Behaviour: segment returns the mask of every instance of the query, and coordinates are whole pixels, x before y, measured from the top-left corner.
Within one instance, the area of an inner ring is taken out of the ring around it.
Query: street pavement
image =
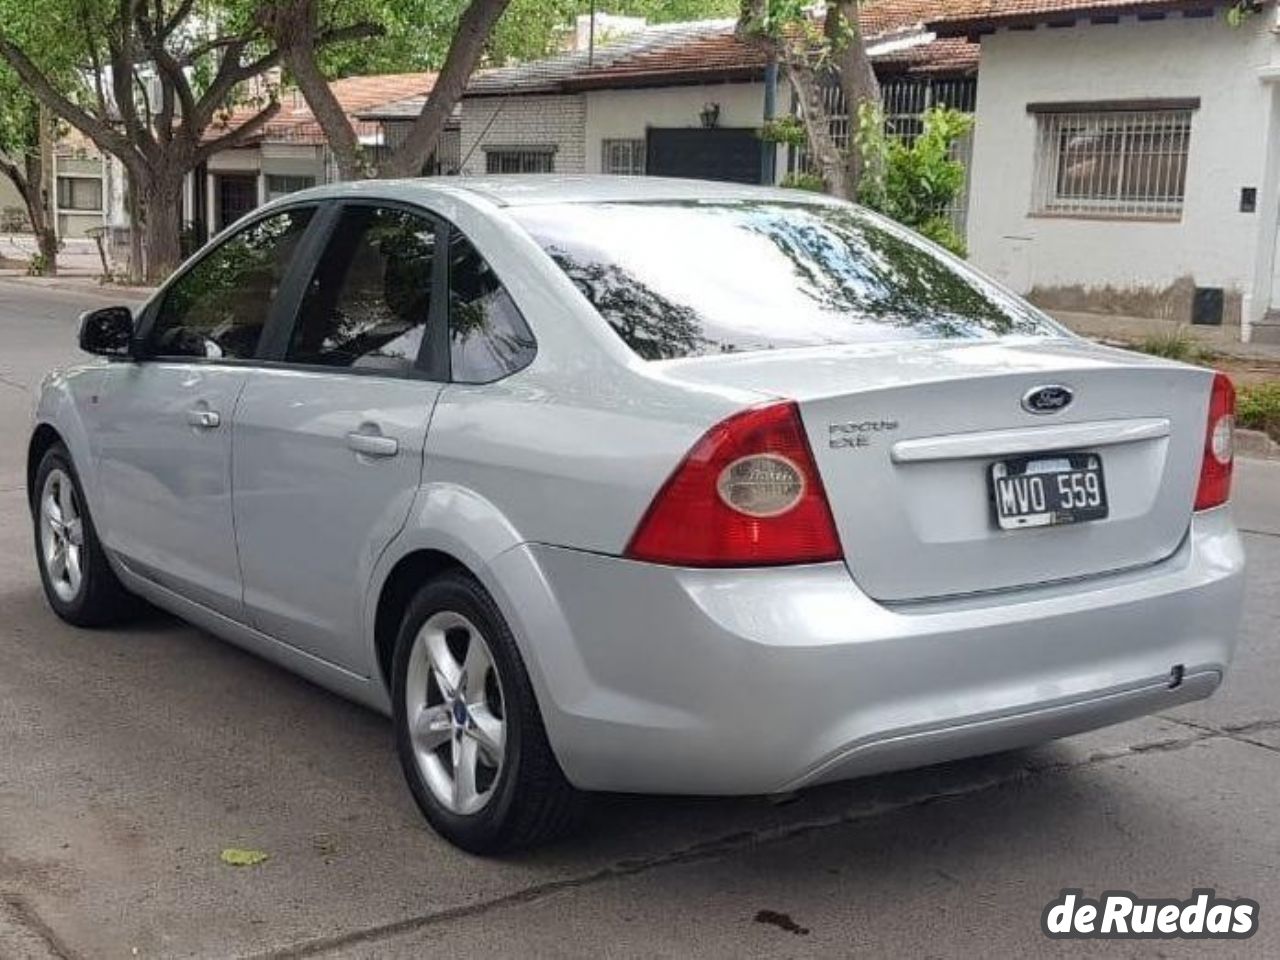
[[[93,632],[70,629],[46,609],[35,571],[23,485],[26,435],[32,392],[46,368],[74,359],[74,315],[108,300],[101,296],[0,280],[0,959],[142,957],[751,957],[1280,956],[1280,462],[1241,462],[1235,507],[1251,560],[1247,607],[1236,669],[1214,699],[1046,747],[825,787],[785,800],[599,798],[582,832],[548,849],[497,859],[472,858],[444,844],[423,824],[400,778],[387,721],[158,612],[127,628]],[[1259,931],[1250,941],[1048,941],[1040,932],[1041,910],[1064,886],[1186,900],[1198,886],[1261,902]],[[257,867],[226,867],[218,857],[227,846],[261,849],[271,858]]]

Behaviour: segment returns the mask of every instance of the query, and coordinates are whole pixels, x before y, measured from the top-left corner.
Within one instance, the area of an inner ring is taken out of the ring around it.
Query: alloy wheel
[[[416,634],[406,674],[406,717],[417,767],[435,799],[453,814],[472,815],[483,809],[492,797],[503,767],[507,731],[501,681],[489,645],[480,630],[469,619],[454,611],[441,611],[429,617]]]
[[[40,500],[40,535],[44,567],[52,588],[60,600],[66,603],[72,603],[80,593],[83,582],[84,523],[74,484],[68,473],[61,469],[53,469],[46,477]]]

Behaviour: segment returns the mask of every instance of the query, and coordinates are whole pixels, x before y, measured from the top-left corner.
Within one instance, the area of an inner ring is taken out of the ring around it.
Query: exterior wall
[[[461,135],[462,173],[470,175],[484,174],[486,169],[485,146],[520,147],[555,146],[554,171],[558,173],[582,173],[587,171],[585,152],[586,114],[586,96],[576,95],[540,95],[501,97],[473,97],[465,100],[461,112]]]
[[[257,147],[249,147],[220,151],[212,155],[208,162],[208,168],[211,173],[229,172],[234,173],[244,173],[257,172],[261,167],[262,163],[261,150]]]
[[[286,144],[264,143],[261,147],[261,157],[260,166],[264,174],[299,176],[310,176],[315,178],[317,184],[325,183],[325,167],[322,148],[308,144]]]
[[[1254,259],[1264,213],[1240,213],[1241,188],[1263,188],[1271,94],[1257,73],[1276,54],[1267,16],[1251,17],[1241,29],[1231,29],[1219,14],[1212,19],[1172,19],[1140,23],[1130,17],[1117,24],[999,33],[983,38],[968,231],[972,261],[1017,289],[1051,305],[1190,320],[1188,293],[1193,286],[1224,287],[1227,295],[1227,322],[1237,321],[1254,279]],[[1031,214],[1037,122],[1026,110],[1027,103],[1199,97],[1202,105],[1192,116],[1184,210],[1179,222],[1151,222],[1035,216]]]
[[[56,226],[60,239],[84,238],[90,229],[105,227],[111,199],[106,178],[104,174],[105,166],[100,156],[82,154],[76,155],[56,154],[54,160],[54,187],[52,201],[54,208]],[[70,209],[61,207],[58,203],[57,182],[62,177],[96,180],[101,185],[101,206],[95,210]]]
[[[648,127],[673,128],[696,128],[701,126],[700,113],[709,102],[720,105],[719,126],[729,128],[760,128],[763,122],[765,84],[759,82],[592,91],[586,94],[585,135],[585,172],[600,173],[602,169],[602,141],[609,139],[645,139]],[[780,82],[778,112],[786,112],[788,94],[784,83]],[[785,154],[781,150],[775,169],[785,173]]]

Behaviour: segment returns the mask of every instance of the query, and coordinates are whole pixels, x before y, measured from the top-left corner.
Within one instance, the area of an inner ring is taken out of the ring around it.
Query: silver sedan
[[[1109,349],[1080,340],[969,267],[896,225],[842,202],[797,192],[656,179],[513,178],[347,184],[295,194],[257,210],[197,254],[141,310],[104,309],[83,317],[80,344],[97,359],[46,378],[30,443],[29,486],[40,572],[53,610],[83,627],[115,623],[142,598],[393,718],[396,744],[411,792],[435,829],[464,848],[486,852],[544,840],[570,827],[590,790],[753,795],[1013,747],[1112,723],[1211,694],[1230,663],[1242,595],[1243,553],[1229,513],[1234,393],[1214,372]]]

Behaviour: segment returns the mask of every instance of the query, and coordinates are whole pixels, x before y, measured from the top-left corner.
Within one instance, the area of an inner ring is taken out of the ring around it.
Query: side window
[[[463,383],[485,383],[497,380],[523,368],[531,362],[536,352],[535,341],[516,305],[488,264],[469,241],[456,229],[451,232],[449,251],[450,266],[449,325],[452,380]]]
[[[174,283],[164,297],[150,335],[149,352],[155,356],[248,359],[253,357],[280,285],[314,212],[311,208],[299,208],[265,218],[233,235],[204,257]]]
[[[397,209],[359,206],[345,209],[303,300],[286,359],[301,364],[400,371],[414,369],[428,322],[435,254],[435,229],[430,219]]]

